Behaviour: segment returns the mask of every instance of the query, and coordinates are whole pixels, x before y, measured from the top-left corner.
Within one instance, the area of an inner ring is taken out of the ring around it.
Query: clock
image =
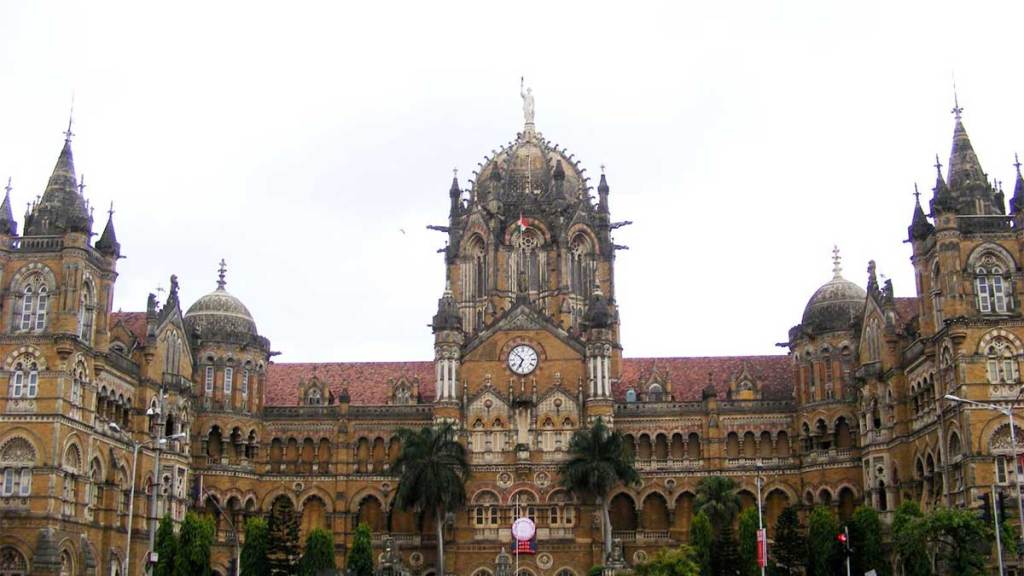
[[[525,344],[521,344],[514,347],[510,352],[507,359],[507,363],[510,370],[515,373],[521,375],[525,375],[530,373],[538,366],[538,353],[531,347]]]

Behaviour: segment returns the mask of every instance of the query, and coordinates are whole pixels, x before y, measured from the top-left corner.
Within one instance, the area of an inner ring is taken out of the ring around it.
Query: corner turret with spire
[[[64,144],[50,177],[44,193],[32,206],[26,218],[24,236],[56,236],[71,233],[79,233],[88,236],[92,234],[92,219],[87,202],[83,196],[84,180],[80,182],[76,176],[71,144],[73,133],[71,129],[72,123],[69,118],[68,128],[65,132]]]

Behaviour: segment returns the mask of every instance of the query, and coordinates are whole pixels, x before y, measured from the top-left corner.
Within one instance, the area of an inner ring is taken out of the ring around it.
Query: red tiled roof
[[[661,358],[639,358],[623,359],[622,380],[614,386],[613,393],[617,400],[623,400],[627,389],[634,387],[640,392],[644,392],[653,375],[658,373],[661,382],[671,383],[673,398],[678,401],[701,400],[703,390],[710,382],[718,393],[719,399],[724,399],[731,383],[745,370],[761,388],[762,399],[788,399],[792,397],[793,386],[792,382],[793,368],[788,356],[784,355],[764,356],[683,357]]]
[[[298,403],[299,381],[309,381],[314,374],[320,380],[326,383],[336,399],[343,387],[347,387],[351,404],[370,405],[386,405],[390,391],[390,381],[404,378],[409,381],[419,378],[419,391],[422,401],[433,401],[435,390],[435,373],[433,361],[413,361],[408,362],[355,362],[333,363],[271,363],[268,369],[265,399],[266,405],[294,405]]]
[[[724,399],[730,383],[746,369],[762,389],[762,397],[766,399],[789,399],[792,394],[792,368],[787,355],[757,356],[624,359],[622,381],[615,384],[613,392],[617,399],[622,400],[628,387],[646,385],[655,369],[664,382],[671,382],[674,396],[676,400],[699,400],[710,378],[720,397]],[[285,363],[272,363],[268,369],[265,401],[267,405],[294,405],[298,402],[300,381],[309,381],[314,375],[327,384],[336,398],[343,387],[347,387],[352,405],[386,405],[390,391],[390,382],[404,377],[408,380],[419,379],[420,398],[427,403],[433,399],[435,386],[433,362],[428,361],[408,362]]]
[[[918,301],[917,297],[898,297],[894,299],[895,311],[901,325],[906,324],[919,314]]]
[[[141,342],[145,342],[147,330],[146,316],[146,312],[113,312],[110,316],[109,324],[112,329],[118,322],[122,322],[126,329],[130,332]]]

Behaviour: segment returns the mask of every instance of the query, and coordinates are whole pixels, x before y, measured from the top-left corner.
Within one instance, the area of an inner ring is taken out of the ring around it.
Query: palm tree
[[[443,524],[448,513],[456,511],[464,505],[466,500],[465,486],[470,473],[465,447],[456,440],[456,432],[451,423],[446,423],[437,428],[425,427],[418,431],[401,429],[397,432],[401,442],[401,451],[393,468],[399,475],[398,485],[395,497],[395,505],[405,511],[433,512],[436,521],[437,541],[437,575],[444,576]]]
[[[703,511],[709,518],[716,532],[724,526],[731,524],[739,512],[740,504],[739,498],[736,492],[737,486],[733,479],[720,476],[710,476],[701,480],[697,487],[697,494],[695,502],[695,508],[697,512]]]
[[[560,467],[559,473],[563,487],[581,498],[595,498],[602,508],[602,524],[605,558],[611,551],[611,528],[608,495],[613,488],[620,484],[628,484],[639,483],[640,477],[633,465],[633,456],[626,450],[623,437],[620,432],[610,430],[599,417],[590,428],[579,430],[573,435],[568,448],[569,460]]]

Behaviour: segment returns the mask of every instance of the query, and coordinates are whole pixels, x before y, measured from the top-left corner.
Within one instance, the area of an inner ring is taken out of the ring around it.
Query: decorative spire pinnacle
[[[1018,154],[1015,151],[1015,162],[1013,165],[1015,166],[1018,177],[1020,177],[1021,173],[1020,169],[1022,164],[1019,160]]]
[[[112,216],[114,213],[114,207],[113,209],[114,204],[113,201],[111,201],[109,206],[108,213],[108,217],[112,217]]]
[[[1015,152],[1015,161],[1014,165],[1016,169],[1016,178],[1013,195],[1010,202],[1010,207],[1011,213],[1017,213],[1024,209],[1024,178],[1021,173],[1021,162],[1020,162],[1017,154]]]
[[[934,227],[929,223],[921,206],[920,201],[920,194],[916,182],[914,186],[915,205],[912,217],[912,222],[908,229],[908,236],[910,241],[924,239],[934,230]]]
[[[915,181],[914,186],[914,192],[913,194],[915,198],[915,202],[919,207],[920,205],[920,192],[919,192],[917,183]]]
[[[219,264],[217,285],[219,290],[223,290],[226,284],[225,276],[226,274],[226,261],[222,258]]]
[[[938,153],[936,153],[935,158],[936,162],[934,166],[936,168],[938,177],[942,179],[941,169],[943,165],[942,164],[939,157]]]
[[[65,143],[69,144],[75,135],[72,131],[73,117],[73,109],[74,105],[72,100],[71,112],[70,110],[67,130],[63,133],[65,136]]]
[[[833,276],[834,280],[835,279],[841,278],[842,267],[841,266],[841,259],[840,252],[836,244],[833,248]]]
[[[9,196],[10,193],[12,189],[12,179],[9,175],[7,183],[5,187],[5,194]],[[1019,161],[1018,163],[1018,173],[1019,171]]]
[[[113,222],[113,216],[114,212],[112,200],[108,212],[108,220],[100,237],[95,246],[98,251],[105,254],[114,256],[120,258],[120,245],[117,240]]]
[[[951,112],[954,116],[956,120],[960,120],[963,108],[959,106],[957,92],[956,87],[955,78],[953,82],[954,100],[954,106]]]
[[[12,211],[10,198],[11,184],[11,179],[9,176],[7,184],[4,189],[5,193],[0,209],[0,234],[15,235],[17,231],[17,226],[14,220]]]
[[[79,182],[77,187],[80,195],[84,196],[84,190],[86,186],[84,179],[84,172],[79,178]]]

